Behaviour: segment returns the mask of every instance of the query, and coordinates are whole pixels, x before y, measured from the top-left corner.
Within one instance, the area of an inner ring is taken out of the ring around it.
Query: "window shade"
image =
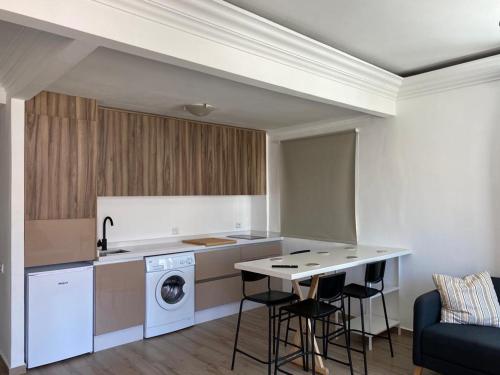
[[[356,173],[356,157],[357,131],[350,131],[315,137],[282,141],[281,219],[282,236],[350,243],[357,243],[355,207]]]

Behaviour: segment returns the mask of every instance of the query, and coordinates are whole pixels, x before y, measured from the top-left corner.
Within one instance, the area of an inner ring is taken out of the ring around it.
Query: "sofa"
[[[436,289],[417,298],[414,305],[413,361],[416,367],[414,374],[418,375],[422,374],[423,369],[429,369],[445,375],[500,375],[500,328],[470,325],[440,323],[441,307],[440,295]],[[500,278],[491,278],[498,297],[500,295]]]

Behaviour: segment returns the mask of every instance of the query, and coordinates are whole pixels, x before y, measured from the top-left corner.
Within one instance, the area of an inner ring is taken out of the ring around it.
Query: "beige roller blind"
[[[357,132],[352,131],[307,138],[282,141],[281,219],[282,236],[351,243],[357,243],[355,207],[356,191],[356,158]]]

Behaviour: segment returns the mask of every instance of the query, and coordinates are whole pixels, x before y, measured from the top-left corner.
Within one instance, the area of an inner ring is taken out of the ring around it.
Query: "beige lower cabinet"
[[[248,261],[266,258],[282,254],[282,250],[281,241],[275,242],[268,242],[256,244],[252,244],[246,245],[241,246],[241,261]]]
[[[241,256],[240,247],[234,247],[232,248],[196,253],[195,257],[196,265],[195,278],[196,282],[206,281],[212,279],[239,275],[239,272],[234,268],[234,264],[241,261]]]
[[[233,277],[214,280],[213,281],[201,282],[196,284],[195,303],[195,310],[198,311],[238,301],[241,299],[242,291],[241,279],[239,275]]]
[[[196,253],[196,273],[195,308],[198,311],[222,305],[240,301],[242,297],[242,284],[240,272],[234,268],[234,264],[243,261],[259,259],[270,257],[282,254],[281,241],[276,242],[253,244],[249,245],[237,246],[233,248]],[[262,292],[267,289],[267,281],[263,280],[258,282],[248,283],[246,293],[250,294]],[[274,289],[281,289],[281,280],[271,278],[271,287]]]
[[[97,255],[95,243],[96,243],[96,218],[88,219],[43,220],[29,220],[25,221],[25,267],[60,264],[73,262],[94,260]]]
[[[95,328],[94,335],[99,335],[124,329],[144,324],[145,316],[145,265],[143,260],[134,261],[119,263],[99,265],[95,266]]]

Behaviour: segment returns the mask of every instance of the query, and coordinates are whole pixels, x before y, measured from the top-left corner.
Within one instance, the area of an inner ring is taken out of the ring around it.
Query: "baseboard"
[[[405,327],[400,327],[401,331],[401,333],[406,335],[409,336],[413,336],[413,330]]]
[[[0,352],[0,373],[8,373],[8,367],[7,362],[4,357],[3,355],[4,354]]]
[[[219,319],[228,316],[236,314],[239,312],[239,308],[240,302],[237,302],[229,304],[223,305],[195,312],[195,324],[199,324],[213,320]],[[247,311],[258,307],[262,307],[264,305],[255,303],[247,300],[244,304],[243,311]]]
[[[158,336],[170,333],[191,327],[194,325],[194,321],[193,317],[189,317],[189,318],[181,320],[166,324],[159,325],[151,327],[145,327],[144,332],[144,339],[152,338]]]
[[[17,368],[9,368],[3,355],[0,355],[0,372],[3,372],[9,375],[17,375],[26,374],[27,370],[25,365],[16,367]]]
[[[133,327],[113,332],[102,334],[94,337],[94,352],[96,352],[137,341],[143,340],[144,334],[144,329],[143,325]]]
[[[14,368],[8,370],[8,374],[11,375],[17,375],[26,374],[27,370],[25,365],[21,366]]]

